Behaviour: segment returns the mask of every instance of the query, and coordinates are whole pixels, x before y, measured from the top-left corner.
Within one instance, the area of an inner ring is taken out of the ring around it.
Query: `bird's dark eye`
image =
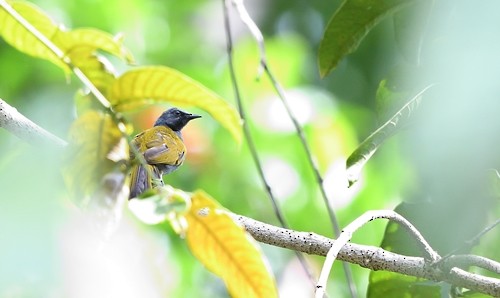
[[[179,116],[181,114],[180,111],[176,110],[175,113],[176,116]]]

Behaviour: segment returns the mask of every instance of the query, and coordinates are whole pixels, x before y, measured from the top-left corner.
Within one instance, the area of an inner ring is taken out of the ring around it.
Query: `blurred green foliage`
[[[331,182],[337,180],[343,161],[358,142],[358,136],[363,137],[372,129],[375,122],[374,115],[366,108],[373,106],[376,87],[386,68],[395,59],[384,51],[390,49],[389,24],[384,24],[376,29],[359,51],[344,61],[330,78],[320,81],[316,64],[316,52],[325,22],[336,6],[319,1],[290,3],[282,1],[246,3],[250,12],[265,35],[269,63],[280,81],[293,96],[289,99],[309,111],[304,120],[307,135],[322,170]],[[221,3],[205,1],[128,1],[126,6],[119,1],[33,1],[51,16],[71,28],[93,27],[115,34],[124,33],[124,43],[131,51],[140,65],[160,64],[176,68],[201,82],[232,102],[233,96],[227,65]],[[245,105],[250,111],[250,122],[259,151],[265,163],[270,160],[288,166],[283,170],[293,172],[297,179],[291,184],[276,178],[272,180],[280,199],[286,217],[294,229],[309,231],[331,236],[332,230],[318,190],[302,149],[274,95],[267,79],[256,80],[259,56],[254,42],[233,14],[235,38],[235,63]],[[207,116],[187,128],[184,134],[188,149],[187,161],[180,171],[165,177],[165,182],[184,190],[204,189],[231,211],[276,224],[276,220],[258,178],[246,146],[238,148],[227,133]],[[46,62],[20,54],[0,40],[0,96],[44,128],[64,138],[74,116],[73,95],[79,83],[73,76],[70,84],[66,84],[63,72]],[[336,207],[342,227],[367,209],[389,208],[394,205],[399,185],[391,182],[400,178],[399,170],[404,170],[397,158],[398,145],[391,142],[368,167],[358,189],[338,196],[344,200]],[[66,217],[68,205],[61,188],[56,196],[11,200],[22,195],[21,189],[25,179],[41,181],[55,187],[43,172],[49,171],[57,177],[58,167],[39,165],[17,176],[10,168],[32,168],[34,164],[19,156],[10,156],[14,147],[23,146],[27,152],[35,150],[3,132],[0,141],[3,168],[0,179],[4,184],[8,176],[18,182],[10,188],[2,188],[0,209],[14,214],[20,212],[34,200],[39,204],[54,202],[59,208],[51,208],[39,216]],[[200,292],[222,296],[225,292],[223,285],[202,267],[188,252],[184,243],[173,233],[169,233],[168,249],[161,252],[169,257],[177,281],[165,290],[177,298],[199,296]],[[6,271],[0,275],[0,297],[18,287],[32,286],[25,279],[35,275],[48,293],[54,289],[46,288],[65,269],[57,260],[43,264],[44,274],[27,267],[15,278]],[[279,282],[293,256],[292,252],[265,246],[266,252]],[[31,224],[20,215],[5,221],[10,236],[0,250],[13,250],[22,245],[19,227]],[[152,107],[142,111],[126,114],[138,131],[149,126],[165,107]],[[380,241],[383,225],[376,223],[365,228],[354,237],[356,242],[376,245]],[[50,237],[68,223],[63,221],[42,231],[44,245],[50,247],[58,240]],[[359,290],[364,293],[368,270],[354,268],[355,279]],[[331,293],[346,294],[342,274],[332,279]],[[16,251],[16,257],[24,259],[34,256],[37,249]],[[337,181],[335,187],[327,187],[334,198],[345,187]],[[122,62],[111,60],[120,72],[128,68]],[[157,237],[163,239],[166,226],[159,226]],[[313,267],[319,267],[323,259],[312,257]],[[67,290],[64,285],[56,284],[55,292]],[[52,249],[46,249],[47,256],[58,254]],[[378,165],[383,165],[384,173],[375,172]],[[284,288],[291,281],[282,280]],[[304,279],[303,288],[311,286]],[[281,191],[291,186],[293,191]]]
[[[265,36],[269,63],[290,97],[291,103],[305,128],[306,134],[325,179],[325,186],[332,199],[342,227],[366,211],[372,209],[394,208],[408,192],[415,196],[419,196],[419,180],[411,162],[401,156],[400,136],[388,140],[366,166],[358,183],[349,190],[343,172],[346,158],[377,125],[375,94],[380,81],[405,60],[394,38],[392,19],[385,20],[371,31],[357,51],[340,62],[336,70],[327,78],[320,80],[316,61],[319,43],[326,23],[341,1],[247,1],[248,10]],[[64,296],[76,290],[68,282],[85,262],[74,259],[85,258],[85,252],[72,254],[67,251],[81,247],[88,249],[88,237],[73,237],[81,231],[79,227],[71,229],[79,214],[67,199],[59,172],[60,153],[27,145],[4,131],[0,131],[0,265],[0,297]],[[234,96],[228,71],[221,1],[126,1],[90,1],[39,0],[34,2],[55,19],[70,27],[93,27],[115,34],[121,32],[125,36],[124,44],[130,49],[139,65],[166,65],[177,69],[203,83],[232,103]],[[311,170],[298,140],[267,78],[256,79],[259,59],[257,46],[237,18],[232,15],[235,37],[235,63],[244,103],[249,112],[251,128],[268,177],[292,228],[332,236],[331,226]],[[200,121],[189,125],[183,133],[188,150],[186,162],[178,171],[165,177],[165,182],[186,191],[203,189],[231,211],[277,225],[271,205],[267,199],[245,143],[239,148],[225,131],[208,116]],[[0,40],[0,97],[38,124],[65,139],[74,115],[73,97],[79,83],[73,76],[67,85],[62,71],[49,63],[19,53]],[[134,264],[149,261],[151,282],[150,297],[157,295],[177,297],[227,296],[222,282],[207,271],[190,255],[184,242],[165,223],[154,230],[148,229],[127,214],[124,225],[138,234],[119,242],[129,255],[117,260]],[[302,274],[291,251],[262,245],[276,275],[280,289],[284,293],[298,284],[306,294],[314,290],[305,278],[299,282],[290,278],[289,273]],[[353,242],[378,246],[383,236],[385,223],[373,222],[354,235]],[[125,115],[134,125],[137,132],[150,126],[165,107],[156,106]],[[344,297],[347,292],[342,274],[334,274],[328,291],[332,297]],[[361,295],[365,296],[369,270],[353,267],[355,282]],[[309,257],[313,267],[319,271],[323,258]],[[112,58],[116,70],[121,72],[129,67]],[[341,272],[340,264],[334,264],[334,272]]]

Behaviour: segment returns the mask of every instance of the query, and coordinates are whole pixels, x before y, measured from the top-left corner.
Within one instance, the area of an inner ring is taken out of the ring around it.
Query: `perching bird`
[[[200,116],[184,112],[176,108],[172,108],[162,113],[152,128],[148,129],[134,137],[132,143],[143,156],[148,165],[146,167],[137,162],[132,168],[130,180],[130,199],[138,196],[148,189],[150,189],[159,184],[163,185],[162,175],[167,174],[177,169],[183,162],[185,158],[186,148],[182,139],[181,130],[190,120],[202,117]],[[132,150],[130,156],[134,156]]]

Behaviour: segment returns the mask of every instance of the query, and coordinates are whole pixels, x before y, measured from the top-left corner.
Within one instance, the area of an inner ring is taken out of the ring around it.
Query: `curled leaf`
[[[411,117],[414,111],[417,107],[422,95],[434,85],[429,85],[422,90],[412,98],[388,120],[368,137],[364,140],[352,154],[348,157],[346,164],[347,177],[350,186],[356,182],[362,169],[366,163],[386,139],[398,132]]]
[[[109,98],[116,111],[128,111],[137,108],[146,104],[159,103],[167,103],[192,106],[197,107],[206,111],[216,120],[231,133],[239,144],[242,137],[241,124],[241,120],[237,111],[219,96],[196,81],[176,70],[166,67],[154,66],[156,67],[141,67],[126,72],[115,81],[112,87]]]
[[[223,279],[229,292],[232,297],[277,297],[277,292],[274,280],[263,260],[263,256],[246,232],[230,218],[212,198],[202,191],[198,191],[192,195],[192,206],[190,211],[186,216],[188,223],[187,242],[192,253],[211,271]]]

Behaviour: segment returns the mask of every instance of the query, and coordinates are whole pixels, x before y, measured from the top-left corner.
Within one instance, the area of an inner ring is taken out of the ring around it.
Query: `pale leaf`
[[[117,168],[122,161],[128,159],[128,149],[120,131],[109,115],[96,111],[88,111],[76,120],[71,126],[68,139],[69,145],[65,157],[65,165],[63,169],[64,178],[69,189],[76,198],[84,198],[92,195],[104,176]]]

